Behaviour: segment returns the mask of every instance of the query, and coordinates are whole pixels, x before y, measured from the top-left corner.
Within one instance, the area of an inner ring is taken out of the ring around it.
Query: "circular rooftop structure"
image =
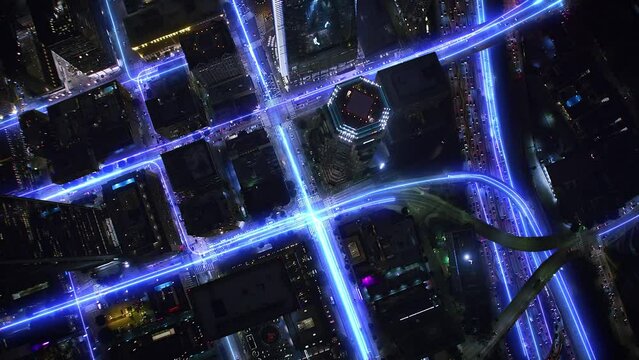
[[[327,105],[331,123],[339,138],[350,143],[355,142],[364,142],[374,135],[382,133],[385,128],[390,115],[390,108],[386,97],[380,85],[361,77],[343,83],[336,86],[329,100]]]

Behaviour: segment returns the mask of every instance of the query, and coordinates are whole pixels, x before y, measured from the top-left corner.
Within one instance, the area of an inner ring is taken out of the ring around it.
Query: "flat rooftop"
[[[283,262],[278,259],[253,266],[192,289],[191,294],[191,299],[196,318],[209,338],[217,339],[276,318],[282,315],[290,313],[298,309],[297,300]]]
[[[358,90],[353,90],[347,100],[346,109],[347,112],[365,121],[367,120],[373,108],[373,104],[375,103],[375,99],[369,95],[365,94]]]
[[[180,44],[185,56],[190,69],[194,69],[200,64],[206,64],[212,61],[220,60],[226,54],[233,54],[237,52],[236,48],[225,20],[221,18],[208,21],[200,25],[192,32],[180,37]]]
[[[174,191],[179,192],[195,188],[206,183],[216,184],[219,185],[220,181],[219,175],[215,167],[208,143],[204,140],[199,140],[195,142],[167,152],[161,155],[162,160]]]
[[[431,53],[421,57],[396,65],[378,72],[376,80],[384,89],[388,97],[389,103],[393,109],[399,109],[405,106],[439,96],[440,94],[449,92],[449,81],[447,75],[435,53]]]

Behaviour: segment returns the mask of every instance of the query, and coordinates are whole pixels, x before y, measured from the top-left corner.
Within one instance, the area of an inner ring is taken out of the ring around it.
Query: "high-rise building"
[[[329,115],[327,123],[334,135],[344,143],[351,144],[361,154],[370,148],[370,144],[378,142],[383,135],[390,116],[390,107],[381,86],[364,78],[359,78],[337,85],[330,97],[326,108]]]
[[[99,163],[107,159],[110,154],[133,145],[139,138],[139,126],[132,105],[131,95],[117,82],[113,81],[58,103],[47,108],[48,115],[32,111],[26,112],[20,116],[21,127],[27,143],[34,154],[48,159],[51,175],[53,183],[64,183],[97,170]]]
[[[265,359],[286,358],[302,358],[307,354],[315,354],[307,357],[319,359],[344,359],[343,348],[340,343],[330,299],[322,289],[324,285],[321,265],[310,250],[293,235],[283,239],[288,245],[263,252],[257,257],[220,265],[220,273],[227,273],[225,276],[191,289],[191,301],[194,311],[194,317],[202,326],[205,339],[212,340],[235,333],[239,338],[248,343],[253,354]]]
[[[188,73],[183,70],[177,70],[166,74],[149,82],[149,89],[146,96],[146,105],[155,131],[160,135],[167,138],[172,139],[185,135],[202,128],[209,124],[202,101],[195,94],[190,83]]]
[[[165,252],[174,251],[178,249],[180,242],[165,194],[161,181],[157,175],[145,170],[140,170],[135,172],[124,175],[109,182],[102,187],[103,195],[109,215],[112,220],[122,251],[125,255],[136,256],[153,255]]]
[[[43,1],[27,0],[35,30],[42,66],[46,69],[47,83],[53,86],[63,86],[68,90],[96,82],[104,75],[104,71],[112,71],[117,69],[114,65],[114,60],[109,53],[106,39],[96,34],[105,33],[97,27],[96,19],[101,18],[98,2],[92,5],[75,0],[49,0]]]
[[[409,113],[421,108],[435,106],[450,96],[450,88],[445,69],[442,67],[436,53],[430,53],[419,58],[396,65],[378,72],[376,78],[376,82],[380,84],[384,89],[388,96],[389,102],[393,108],[395,113]]]
[[[58,126],[47,115],[34,111],[20,116],[26,142],[34,154],[43,157],[47,160],[52,181],[56,183],[63,183],[88,174],[98,169],[98,163],[93,152],[88,150],[83,142],[77,127],[73,127],[68,124],[62,124],[65,133],[58,135]]]
[[[404,39],[410,41],[423,39],[431,34],[433,30],[438,29],[438,23],[436,22],[439,18],[435,9],[436,2],[429,0],[397,0],[389,2],[388,6],[391,11],[391,17],[395,26],[396,32]]]
[[[18,132],[6,132],[0,139],[0,193],[9,193],[13,191],[20,191],[33,184],[37,170],[30,162],[30,157],[26,155],[27,149],[22,135]]]
[[[5,193],[9,192],[17,188],[19,184],[18,181],[19,179],[16,173],[16,164],[13,158],[13,152],[9,142],[4,139],[0,139],[0,192]]]
[[[41,44],[38,40],[31,17],[27,16],[23,16],[16,21],[15,29],[16,43],[17,48],[13,68],[8,69],[8,75],[20,80],[26,90],[35,94],[43,94],[53,90],[60,85],[56,73],[56,83],[52,84],[46,80],[49,79],[49,69],[44,57]]]
[[[20,128],[27,144],[30,150],[35,156],[48,157],[53,153],[51,145],[55,142],[54,132],[51,131],[52,128],[50,119],[45,113],[35,110],[29,110],[20,114],[19,118]]]
[[[207,82],[217,82],[244,73],[244,69],[238,54],[236,47],[229,31],[226,20],[223,16],[219,16],[196,26],[187,34],[180,36],[180,44],[185,56],[189,68],[197,77],[202,76],[201,80]],[[226,59],[227,64],[220,64],[222,59]]]
[[[119,70],[109,55],[102,50],[97,43],[81,35],[76,35],[53,45],[50,48],[57,72],[61,79],[63,84],[67,90],[89,87]]]
[[[314,129],[311,135],[311,145],[314,149],[320,163],[320,172],[325,182],[332,186],[340,185],[348,181],[359,178],[366,173],[369,167],[373,166],[371,161],[379,143],[384,136],[386,128],[390,115],[390,107],[383,90],[379,85],[363,78],[357,78],[336,86],[322,114],[322,122],[318,128]]]
[[[131,0],[124,0],[126,12],[124,23],[131,48],[142,57],[146,59],[158,56],[179,49],[179,36],[190,32],[200,23],[219,15],[221,11],[219,3],[215,1],[205,0],[192,0],[188,1],[176,0],[159,0],[153,1]]]
[[[48,0],[44,1],[34,0],[28,0],[27,4],[30,10],[34,25],[39,39],[44,45],[49,46],[66,39],[74,34],[76,30],[73,21],[72,13],[67,1],[62,1]]]
[[[341,71],[353,65],[353,61],[357,58],[357,45],[355,7],[355,1],[347,0],[322,1],[316,0],[296,0],[292,1],[274,0],[273,5],[274,22],[277,46],[278,69],[284,81],[296,84],[305,79],[320,77],[332,71]]]
[[[380,348],[386,348],[388,357],[416,359],[431,356],[447,347],[456,345],[462,339],[457,327],[451,320],[436,292],[428,286],[433,283],[432,273],[422,248],[422,241],[413,218],[389,209],[382,209],[344,223],[338,227],[350,263],[358,279],[359,290],[363,299],[368,305],[377,328],[385,331],[378,331]]]
[[[53,202],[4,196],[0,196],[0,265],[59,264],[67,264],[70,269],[93,265],[110,260],[118,256],[119,249],[117,240],[105,212],[97,208]]]
[[[382,70],[376,75],[376,80],[384,89],[393,112],[393,120],[389,124],[385,143],[390,153],[390,160],[387,165],[393,168],[418,169],[423,172],[438,173],[461,170],[462,160],[456,125],[453,113],[453,105],[449,79],[446,71],[441,65],[435,53],[431,53],[413,60]],[[416,152],[422,155],[415,158]]]
[[[3,50],[0,54],[0,62],[4,71],[5,75],[12,75],[18,68],[18,57],[19,49],[17,39],[17,24],[16,19],[18,15],[18,4],[15,2],[4,2],[0,8],[0,44],[2,44]]]
[[[240,186],[246,212],[254,218],[264,218],[273,212],[276,208],[286,206],[290,201],[290,195],[284,179],[284,175],[274,149],[269,140],[267,132],[263,129],[258,129],[250,132],[242,131],[236,137],[230,138],[226,141],[226,147]]]
[[[396,32],[392,24],[392,21],[388,9],[390,1],[382,0],[370,0],[366,1],[357,1],[357,15],[358,39],[359,45],[365,57],[370,58],[383,52],[391,50],[399,45],[399,40]]]
[[[105,6],[104,2],[100,1],[72,0],[67,0],[72,10],[73,19],[78,33],[102,49],[104,54],[113,63],[115,61],[114,55],[116,50],[109,37],[109,31],[103,31],[111,28],[109,17],[105,15]]]
[[[5,115],[17,112],[17,105],[19,100],[16,87],[9,79],[2,75],[0,75],[0,120],[2,120],[4,115]],[[3,71],[3,65],[0,61],[0,71]]]
[[[253,82],[246,72],[230,33],[224,17],[220,17],[194,27],[191,32],[180,37],[181,47],[185,55],[190,70],[194,78],[202,98],[212,117],[218,121],[228,119],[253,110],[257,105],[257,98],[255,94]]]
[[[64,1],[55,1],[51,0],[43,1],[30,0],[26,2],[30,11],[33,24],[33,33],[36,39],[35,42],[43,72],[45,83],[52,88],[59,88],[62,84],[56,69],[54,59],[49,47],[72,36],[75,30],[71,13],[68,4]]]
[[[99,1],[67,0],[46,0],[40,1],[31,0],[24,2],[5,2],[0,9],[0,30],[3,49],[1,57],[8,75],[22,84],[27,91],[36,94],[42,94],[60,89],[63,84],[68,90],[77,85],[72,80],[89,76],[99,79],[103,71],[116,70],[110,48],[107,32],[103,30],[106,24],[101,9],[103,2]],[[74,64],[80,57],[85,64],[92,64],[89,70],[87,65],[79,70],[60,73],[60,61]],[[58,56],[54,56],[53,49],[57,49]],[[82,82],[85,86],[87,81]]]
[[[48,114],[52,122],[60,124],[65,123],[72,124],[79,127],[82,134],[86,136],[87,145],[92,148],[98,161],[104,160],[107,156],[116,151],[132,145],[138,138],[138,125],[133,108],[131,94],[115,80],[52,106],[48,107]]]
[[[235,228],[239,215],[234,204],[234,200],[227,183],[218,172],[209,144],[204,139],[162,154],[162,158],[173,189],[177,196],[181,213],[188,234],[201,237],[213,235],[218,232]]]
[[[17,31],[18,50],[19,52],[18,62],[19,70],[23,71],[27,76],[25,84],[27,87],[36,93],[43,93],[53,91],[61,88],[61,82],[56,70],[52,55],[45,44],[43,44],[39,38],[33,21],[31,17],[24,17],[19,19]]]

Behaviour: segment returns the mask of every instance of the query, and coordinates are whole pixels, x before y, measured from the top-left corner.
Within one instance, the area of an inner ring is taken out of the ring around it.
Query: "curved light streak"
[[[489,50],[484,50],[479,53],[480,65],[484,74],[482,78],[489,124],[490,141],[495,158],[499,176],[503,182],[507,182],[511,187],[515,187],[511,174],[508,157],[503,140],[497,107],[491,58]],[[586,356],[590,359],[596,358],[586,332],[572,298],[561,273],[558,273],[557,284],[561,295],[571,318],[573,322],[583,349],[585,350]],[[517,217],[514,212],[511,201],[509,200],[509,208],[518,233],[522,234]],[[485,21],[485,16],[482,0],[477,0],[477,3],[482,5],[478,9],[478,21],[481,22]],[[552,337],[546,319],[544,310],[539,301],[540,308],[546,328],[546,332]],[[536,267],[539,267],[542,261],[537,253],[531,256]],[[563,0],[556,0],[543,9],[558,6],[563,6]],[[538,347],[538,341],[534,345],[537,352],[537,357],[541,358]],[[538,231],[537,235],[541,235],[541,229],[538,225],[533,227]],[[550,256],[551,252],[544,252],[546,258]],[[528,233],[524,223],[523,233]],[[544,1],[537,1],[533,4],[540,4]],[[536,223],[537,219],[529,217]],[[528,261],[528,255],[524,255],[527,261]],[[505,168],[502,168],[502,160]],[[530,16],[536,16],[536,13]],[[532,335],[534,340],[534,332]]]
[[[501,140],[501,136],[494,87],[494,78],[492,72],[492,66],[490,58],[490,48],[479,52],[479,64],[483,74],[481,78],[489,125],[490,142],[492,146],[495,157],[499,155],[495,146],[495,139],[497,140],[499,148],[503,150],[503,144]],[[527,327],[533,343],[532,345],[539,360],[543,359],[540,353],[541,342],[536,340],[535,331],[528,311],[525,312],[526,321],[520,323],[521,320],[516,322],[516,329],[519,336],[520,344],[524,353],[526,358],[529,358],[527,347],[522,335],[521,327]],[[503,285],[506,290],[508,301],[512,302],[513,297],[508,287],[508,283],[503,270],[501,255],[496,244],[492,244],[494,253],[500,262],[499,266],[503,281]],[[485,21],[485,9],[483,0],[476,0],[477,22],[481,23]],[[522,234],[517,218],[514,213],[511,201],[507,200],[517,234]],[[514,185],[513,184],[510,173],[508,162],[504,152],[502,153],[510,186]],[[550,333],[543,307],[541,301],[539,301],[539,308],[543,316],[545,327],[549,337]],[[496,158],[497,169],[501,179],[504,180],[500,159]],[[480,200],[481,196],[478,185],[474,183]],[[530,265],[528,267],[529,275],[531,275]],[[485,213],[486,221],[489,221]],[[484,206],[482,199],[482,209]],[[527,260],[528,255],[524,255]]]
[[[484,76],[482,76],[482,86],[487,113],[489,126],[490,143],[493,149],[493,153],[496,157],[500,155],[504,156],[504,163],[506,167],[506,173],[511,185],[510,172],[508,166],[508,160],[503,153],[497,152],[495,141],[496,139],[500,149],[503,149],[499,128],[499,124],[494,87],[494,77],[492,73],[492,67],[490,59],[490,48],[479,52],[479,65]],[[520,320],[516,322],[522,348],[527,359],[528,357],[528,350],[521,333],[520,325],[528,328],[532,340],[532,344],[538,359],[542,359],[540,352],[541,342],[536,340],[535,333],[530,316],[528,311],[525,312],[526,321]],[[483,0],[476,0],[478,22],[485,22],[485,12]],[[517,234],[522,234],[518,219],[515,215],[511,201],[507,199],[508,205]],[[543,318],[547,334],[550,336],[550,332],[549,328],[541,301],[539,301],[539,308]],[[498,173],[501,179],[504,180],[504,173],[501,166],[501,162],[498,157],[495,162],[497,166]],[[500,258],[500,254],[496,244],[493,244],[494,253]],[[531,273],[530,265],[528,261],[528,256],[524,254],[528,267],[529,276]],[[504,287],[508,288],[508,283],[502,272]],[[507,295],[509,302],[512,302],[512,296],[508,290]],[[525,226],[523,231],[527,234]],[[497,132],[494,130],[497,126]]]
[[[316,213],[327,214],[317,219],[322,222],[340,215],[353,212],[371,206],[381,205],[395,201],[394,197],[375,198],[376,196],[387,195],[394,191],[400,191],[415,187],[448,183],[465,182],[478,182],[493,187],[503,193],[516,204],[517,208],[524,216],[536,236],[544,235],[531,209],[517,192],[502,182],[486,175],[469,173],[452,173],[452,174],[421,178],[404,181],[399,181],[368,191],[364,191],[347,195],[345,199],[336,203],[330,207],[316,211]],[[288,232],[305,227],[310,224],[310,219],[303,222],[297,221],[290,227],[284,226],[284,231],[271,232],[255,237],[255,241],[239,245],[235,248],[224,250],[190,262],[171,265],[165,268],[153,271],[145,275],[133,278],[111,287],[103,289],[98,292],[85,295],[39,312],[33,316],[15,321],[0,327],[0,331],[2,331],[39,319],[75,305],[92,301],[104,295],[118,291],[180,271],[209,260],[216,259],[221,256]],[[621,227],[639,219],[639,214],[619,224],[602,230],[599,235],[605,235]],[[361,202],[365,201],[359,205],[351,205]],[[332,214],[328,214],[329,211],[336,211]]]
[[[497,27],[515,17],[523,11],[543,3],[543,1],[536,1],[525,6],[521,5],[480,28],[460,37],[395,61],[368,71],[363,74],[371,74],[377,71],[420,56],[428,52],[445,50],[461,42],[465,41],[492,28]],[[93,177],[82,183],[49,196],[47,198],[57,197],[86,187],[116,176],[126,171],[151,164],[158,166],[152,161],[146,161],[126,168],[115,170],[100,177]],[[466,51],[499,35],[532,18],[561,4],[561,1],[556,1],[521,20],[517,20],[512,24],[485,38],[456,52],[443,56],[446,59]],[[258,69],[258,74],[269,96],[265,81],[249,39],[235,0],[232,0],[239,22],[248,44],[250,54]],[[127,157],[126,160],[147,154],[153,151],[161,151],[173,145],[179,146],[188,143],[189,136],[176,140],[168,144],[161,145]],[[148,68],[141,71],[134,81],[124,60],[124,54],[109,5],[107,0],[107,7],[116,37],[119,50],[125,64],[125,68],[130,79],[125,82],[132,81],[139,82],[141,74],[149,70]],[[304,94],[293,99],[294,100],[304,99],[331,88],[332,84],[323,88]],[[240,119],[259,113],[288,102],[291,100],[284,100],[266,109],[241,116]],[[238,120],[232,120],[223,124],[201,130],[200,133],[224,126]],[[155,76],[185,66],[182,64],[153,75]],[[321,239],[325,235],[325,231],[318,231],[318,235]],[[28,195],[43,189],[37,189],[27,193]],[[177,58],[163,63],[167,64],[180,58]],[[112,162],[106,166],[112,166],[117,162]],[[313,211],[309,216],[313,217]]]

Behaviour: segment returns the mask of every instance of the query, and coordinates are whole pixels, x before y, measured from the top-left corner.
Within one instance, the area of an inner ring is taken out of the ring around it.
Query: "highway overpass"
[[[429,217],[453,223],[460,226],[470,226],[481,236],[494,242],[504,247],[516,250],[531,252],[545,251],[547,250],[569,248],[579,244],[592,243],[596,242],[596,235],[593,231],[576,232],[565,232],[551,235],[535,237],[529,236],[518,236],[508,233],[488,224],[472,215],[437,196],[426,192],[419,193],[415,192],[405,191],[395,195],[397,200],[402,200],[410,204],[417,204],[430,207],[435,214]]]
[[[565,264],[581,254],[576,248],[567,247],[558,250],[543,262],[531,276],[506,308],[502,311],[493,325],[493,331],[488,341],[483,342],[470,342],[462,346],[463,359],[484,359],[489,356],[499,342],[508,332],[518,319],[526,310],[531,302],[552,278],[557,271]]]

